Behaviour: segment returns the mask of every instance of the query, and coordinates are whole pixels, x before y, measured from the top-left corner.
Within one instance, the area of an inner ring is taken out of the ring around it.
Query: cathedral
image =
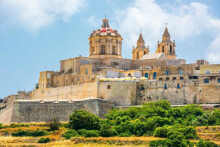
[[[139,35],[136,46],[132,51],[132,59],[126,59],[122,57],[122,44],[123,38],[118,32],[118,31],[111,28],[108,19],[104,18],[102,22],[101,28],[93,31],[90,35],[89,40],[89,57],[79,57],[63,60],[60,63],[60,71],[58,72],[49,71],[41,72],[37,88],[43,88],[58,87],[78,84],[80,83],[91,82],[96,80],[97,76],[102,77],[112,77],[116,78],[129,77],[136,75],[139,75],[139,77],[146,76],[146,78],[152,78],[157,79],[156,75],[161,74],[155,72],[153,76],[152,70],[157,70],[161,65],[165,66],[172,65],[180,65],[185,64],[185,60],[176,58],[176,46],[174,41],[172,41],[167,27],[165,29],[162,36],[162,41],[158,43],[155,53],[150,53],[150,50],[148,46],[146,46],[142,34]],[[151,69],[150,73],[146,74],[146,70],[148,70]]]
[[[161,32],[162,36],[161,41],[158,41],[154,54],[150,52],[150,48],[146,45],[142,33],[138,36],[136,45],[132,50],[132,59],[123,58],[122,49],[123,38],[118,31],[111,28],[108,19],[103,18],[101,27],[90,34],[89,39],[89,57],[83,57],[81,56],[60,61],[60,71],[44,71],[40,72],[39,78],[38,82],[33,90],[29,92],[21,91],[17,94],[6,97],[0,105],[0,122],[36,122],[49,121],[57,118],[62,121],[68,121],[70,115],[74,110],[81,109],[85,109],[99,116],[104,116],[104,114],[113,108],[133,106],[142,104],[150,101],[167,100],[174,106],[181,106],[187,104],[200,104],[204,107],[220,107],[220,64],[210,64],[205,60],[198,60],[194,63],[186,64],[185,60],[177,57],[176,43],[172,40],[167,27]]]

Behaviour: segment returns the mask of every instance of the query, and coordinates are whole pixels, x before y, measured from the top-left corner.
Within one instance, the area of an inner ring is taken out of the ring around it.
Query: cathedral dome
[[[89,57],[92,58],[104,58],[108,57],[121,58],[122,39],[121,35],[116,31],[118,30],[114,30],[110,27],[108,19],[104,18],[102,21],[102,23],[101,28],[92,32],[89,38],[90,49],[90,53]]]
[[[117,30],[114,30],[110,27],[108,19],[104,18],[102,24],[101,28],[92,32],[90,36],[90,37],[99,36],[120,36],[121,38],[121,36],[118,32]]]

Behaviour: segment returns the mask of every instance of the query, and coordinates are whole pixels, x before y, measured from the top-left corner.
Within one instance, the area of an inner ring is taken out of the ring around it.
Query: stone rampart
[[[85,83],[77,85],[65,86],[66,87],[48,88],[44,88],[36,89],[32,92],[31,99],[49,99],[54,100],[71,99],[79,99],[91,97],[97,98],[97,82],[92,82],[90,83]]]
[[[46,122],[50,121],[54,119],[58,119],[60,121],[68,121],[69,119],[70,114],[75,110],[84,109],[88,111],[101,117],[103,117],[105,113],[112,109],[113,105],[106,101],[101,99],[83,99],[85,100],[63,101],[49,101],[29,100],[18,100],[14,102],[12,117],[11,122]]]

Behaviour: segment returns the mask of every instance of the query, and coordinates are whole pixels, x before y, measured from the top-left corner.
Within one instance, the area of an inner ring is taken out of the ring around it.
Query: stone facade
[[[68,121],[69,119],[70,114],[75,110],[84,109],[101,117],[105,116],[103,115],[114,107],[113,106],[112,104],[106,101],[99,99],[83,99],[85,100],[75,101],[36,101],[30,100],[24,101],[26,100],[15,101],[13,108],[12,114],[8,117],[11,117],[11,122],[48,122],[53,120],[56,119],[60,121]]]
[[[35,89],[28,93],[22,92],[5,98],[0,104],[0,123],[5,120],[19,122],[44,121],[48,121],[54,117],[58,117],[59,119],[64,121],[68,120],[68,115],[73,111],[77,109],[85,109],[97,115],[101,116],[114,106],[126,106],[139,105],[151,101],[156,101],[162,99],[169,100],[173,105],[194,104],[220,104],[220,64],[210,64],[204,60],[199,60],[195,63],[187,64],[184,59],[178,59],[176,55],[176,46],[175,41],[172,41],[167,27],[166,27],[162,36],[162,41],[158,42],[158,46],[154,54],[150,54],[149,47],[146,47],[142,34],[138,38],[136,47],[132,50],[132,59],[127,59],[122,57],[122,38],[118,31],[111,28],[107,19],[105,18],[100,29],[93,31],[89,38],[89,57],[77,57],[60,61],[60,71],[44,71],[40,72],[39,80]]]

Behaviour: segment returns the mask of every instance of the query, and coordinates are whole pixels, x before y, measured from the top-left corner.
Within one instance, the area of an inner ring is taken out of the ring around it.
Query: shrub
[[[75,130],[71,130],[73,129],[66,131],[62,136],[67,139],[71,139],[69,138],[74,137],[79,136],[78,132]]]
[[[81,129],[82,130],[78,130],[78,134],[79,132],[80,136],[87,137],[99,137],[100,135],[99,136],[99,131],[95,130],[91,130]]]
[[[130,122],[130,132],[136,136],[143,136],[146,132],[148,128],[146,127],[148,127],[146,123],[146,122],[141,121],[140,119],[136,119],[136,120]]]
[[[22,136],[34,136],[32,137],[44,136],[48,134],[48,132],[42,130],[28,131],[23,130],[19,130],[16,132],[12,133],[12,136],[17,136],[15,137]]]
[[[117,134],[116,130],[112,128],[111,124],[109,124],[111,123],[105,120],[104,119],[101,123],[100,128],[100,135],[103,137],[107,137],[116,136]]]
[[[71,129],[76,129],[74,130],[82,129],[93,130],[93,129],[95,130],[100,128],[100,124],[99,126],[100,121],[98,117],[95,115],[84,110],[77,110],[71,114],[69,122],[69,125]]]
[[[169,131],[167,127],[163,126],[165,127],[159,127],[155,129],[154,134],[155,137],[165,137],[163,138],[167,137],[168,131]]]
[[[168,139],[164,140],[161,140],[151,141],[149,145],[151,147],[194,147],[194,143],[192,143],[188,141],[184,140],[179,140],[181,141],[177,142],[174,140],[175,141]]]
[[[218,145],[212,142],[208,141],[201,140],[197,143],[197,147],[218,147]]]
[[[59,130],[60,125],[61,125],[59,121],[57,120],[59,119],[53,119],[53,121],[49,122],[49,127],[51,131],[58,130]]]
[[[38,143],[46,143],[50,142],[50,138],[40,138],[38,141]]]
[[[3,126],[0,122],[0,129],[4,128],[3,127]]]

